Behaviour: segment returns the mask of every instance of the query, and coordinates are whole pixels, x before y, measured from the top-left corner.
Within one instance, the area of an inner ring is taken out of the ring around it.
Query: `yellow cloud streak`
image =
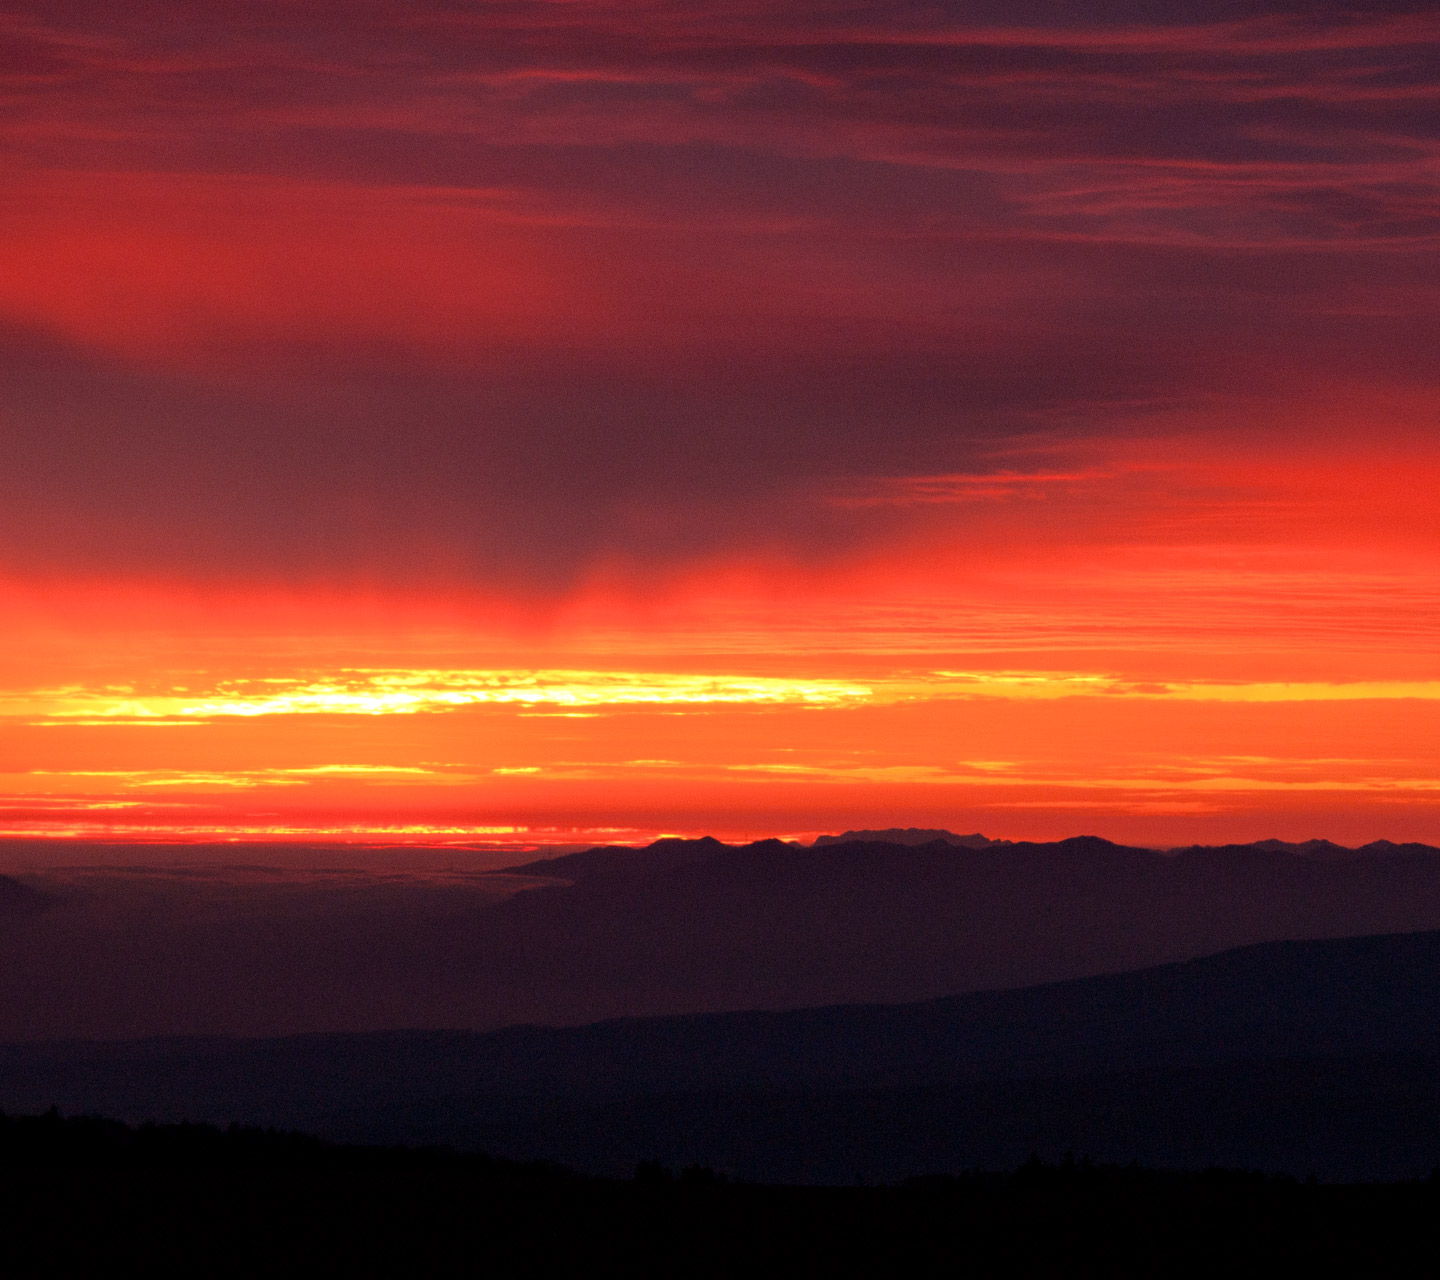
[[[59,720],[154,722],[283,715],[380,715],[413,714],[489,705],[577,708],[615,706],[791,705],[816,706],[854,702],[871,697],[871,687],[842,680],[557,670],[543,671],[395,671],[345,670],[321,679],[284,678],[221,682],[212,692],[183,696],[69,688],[0,699],[0,714]]]
[[[1179,684],[1167,686],[1166,696],[1193,701],[1246,702],[1293,702],[1414,699],[1423,700],[1440,700],[1440,681],[1356,681],[1341,683],[1315,682],[1232,684]]]
[[[967,672],[940,670],[918,686],[918,696],[961,698],[991,698],[1025,700],[1095,697],[1206,702],[1264,703],[1416,699],[1440,701],[1440,681],[1266,682],[1130,681],[1114,675],[1075,673],[1031,672]]]
[[[1267,682],[1137,681],[1106,673],[940,670],[871,680],[569,670],[388,670],[346,669],[319,677],[306,676],[220,681],[209,690],[185,693],[81,686],[0,695],[0,717],[46,724],[95,725],[102,724],[185,725],[220,719],[305,715],[410,715],[504,706],[544,714],[603,714],[605,710],[633,708],[688,710],[752,706],[825,708],[944,699],[1047,700],[1089,698],[1246,703],[1316,702],[1407,699],[1440,700],[1440,681]]]
[[[161,769],[139,770],[30,770],[22,774],[0,775],[13,783],[32,779],[91,782],[98,779],[122,787],[222,787],[245,788],[265,786],[299,786],[328,778],[356,778],[380,782],[424,780],[428,783],[452,781],[451,776],[426,767],[378,765],[321,765],[304,767],[244,769],[221,771],[198,771]],[[465,775],[455,775],[458,781],[469,780]]]

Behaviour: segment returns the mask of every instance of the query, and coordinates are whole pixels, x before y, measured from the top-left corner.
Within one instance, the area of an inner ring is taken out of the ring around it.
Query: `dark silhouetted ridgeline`
[[[599,848],[514,868],[540,885],[497,907],[487,926],[493,962],[530,989],[553,975],[571,986],[554,1004],[576,1006],[583,991],[625,1013],[640,1013],[903,1001],[933,995],[1031,985],[1171,962],[1261,942],[1440,929],[1440,849],[1379,841],[1355,850],[1320,841],[1158,850],[1123,846],[1093,836],[1041,843],[900,828],[823,838],[808,848],[773,840],[732,847],[711,839],[659,841],[645,849]],[[582,1021],[567,1015],[538,1021]]]
[[[913,827],[876,830],[852,830],[836,835],[821,835],[814,840],[814,847],[821,847],[857,843],[879,843],[914,847],[936,843],[972,849],[984,849],[1008,845],[1010,841],[989,839],[982,834],[959,835],[942,829],[922,829]]]
[[[445,1151],[337,1146],[294,1133],[199,1126],[128,1126],[52,1115],[0,1118],[0,1264],[6,1275],[195,1274],[222,1276],[343,1274],[544,1276],[589,1274],[658,1276],[1137,1275],[1409,1274],[1432,1255],[1438,1182],[1332,1187],[1243,1172],[1171,1173],[1064,1161],[1031,1161],[1009,1174],[963,1174],[880,1187],[802,1188],[737,1183],[702,1167],[675,1172],[651,1162],[625,1180],[586,1178],[552,1166],[515,1164]]]
[[[92,1112],[131,1120],[230,1122],[304,1130],[341,1142],[453,1146],[517,1160],[550,1160],[593,1174],[624,1175],[639,1161],[708,1166],[751,1181],[842,1185],[1019,1165],[1032,1154],[1177,1168],[1242,1167],[1336,1181],[1416,1179],[1440,1163],[1440,932],[1258,945],[1194,961],[1019,990],[984,992],[916,1003],[618,1020],[575,1028],[515,1027],[493,1032],[402,1032],[258,1039],[176,1039],[12,1045],[0,1049],[0,1105],[13,1112]]]
[[[276,877],[243,868],[137,866],[0,883],[0,1041],[136,1038],[197,1033],[248,1036],[409,1028],[490,1030],[519,1024],[580,1025],[606,1019],[909,1001],[1041,984],[1166,964],[1257,943],[1440,929],[1440,850],[1377,843],[1356,851],[1321,842],[1155,851],[1084,837],[1048,843],[1006,842],[923,831],[897,831],[884,841],[850,839],[808,848],[773,840],[732,847],[713,840],[665,840],[644,848],[596,848],[490,874],[390,876],[358,869]]]

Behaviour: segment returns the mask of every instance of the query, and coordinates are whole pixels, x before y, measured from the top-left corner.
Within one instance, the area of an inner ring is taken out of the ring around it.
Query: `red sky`
[[[1108,4],[1102,18],[1065,4],[615,3],[75,4],[0,15],[0,832],[129,838],[300,835],[530,842],[666,832],[794,835],[861,825],[940,825],[1010,837],[1093,833],[1154,843],[1280,836],[1440,840],[1440,365],[1439,19],[1427,5]]]

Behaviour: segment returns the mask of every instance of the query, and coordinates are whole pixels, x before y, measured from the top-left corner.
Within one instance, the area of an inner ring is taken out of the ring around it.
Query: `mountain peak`
[[[992,840],[981,834],[960,835],[943,829],[921,829],[912,827],[877,830],[850,830],[838,835],[820,835],[813,841],[815,847],[852,843],[878,843],[909,846],[918,846],[935,843],[942,843],[969,849],[983,849],[1011,843],[1003,840]]]

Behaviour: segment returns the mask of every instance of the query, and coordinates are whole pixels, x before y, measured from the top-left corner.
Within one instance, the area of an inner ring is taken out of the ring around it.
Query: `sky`
[[[710,833],[730,839],[912,824],[1026,839],[1093,833],[1157,846],[1258,838],[1440,841],[1440,255],[1440,14],[1422,4],[948,3],[277,0],[236,5],[73,1],[0,10],[0,836],[179,841],[321,839],[504,847]]]

